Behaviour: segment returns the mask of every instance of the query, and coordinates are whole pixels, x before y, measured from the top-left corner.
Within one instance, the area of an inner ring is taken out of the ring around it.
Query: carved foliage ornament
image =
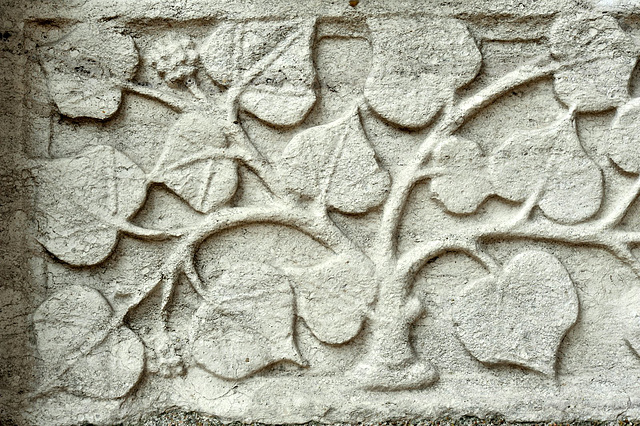
[[[123,96],[143,95],[180,114],[168,128],[154,169],[146,171],[113,146],[93,145],[67,158],[30,158],[36,183],[37,239],[58,261],[80,267],[96,266],[110,257],[123,234],[133,239],[172,241],[157,282],[118,309],[98,291],[78,283],[50,296],[34,314],[38,348],[51,374],[36,394],[64,391],[95,398],[121,398],[135,386],[144,369],[144,347],[124,319],[158,288],[165,297],[158,309],[164,313],[179,278],[185,276],[201,299],[192,318],[188,357],[177,360],[224,379],[240,380],[283,360],[305,367],[295,334],[297,321],[303,321],[317,340],[330,345],[348,344],[368,325],[367,353],[351,376],[367,390],[419,389],[438,380],[437,370],[412,349],[411,325],[422,314],[422,302],[412,289],[415,276],[428,261],[446,252],[466,253],[488,271],[486,277],[472,281],[456,303],[454,319],[460,341],[477,360],[486,364],[512,364],[554,376],[557,348],[578,317],[578,297],[572,279],[560,258],[541,250],[518,253],[502,265],[485,249],[487,240],[506,237],[603,247],[640,274],[640,264],[630,249],[640,241],[635,233],[620,230],[618,225],[637,196],[640,184],[607,215],[602,215],[604,177],[600,167],[583,147],[575,125],[576,114],[618,108],[609,133],[609,158],[627,173],[640,173],[640,134],[636,131],[640,108],[637,99],[630,99],[628,83],[640,50],[611,16],[586,14],[575,17],[558,16],[550,29],[548,54],[503,76],[464,98],[457,90],[474,81],[484,62],[477,43],[463,20],[447,18],[380,17],[367,20],[374,59],[361,96],[337,120],[297,131],[277,157],[267,157],[241,125],[247,114],[267,125],[291,129],[303,122],[315,104],[314,20],[219,21],[199,43],[175,30],[157,41],[144,61],[154,67],[163,84],[143,84],[136,79],[140,57],[132,36],[104,23],[79,23],[59,40],[40,47],[39,56],[52,100],[61,116],[107,121],[118,116]],[[277,224],[293,228],[327,248],[330,255],[312,265],[255,262],[196,264],[201,244],[225,230],[257,223]],[[456,133],[474,114],[515,87],[548,76],[565,111],[547,127],[519,131],[499,143],[493,152],[484,152],[479,142]],[[396,239],[406,203],[416,183],[429,180],[432,193],[450,215],[473,215],[489,197],[521,206],[514,217],[477,227],[455,229],[444,237],[422,235],[423,242],[400,252]],[[363,119],[363,114],[406,132],[420,129],[427,135],[410,162],[393,175],[382,165]],[[199,214],[197,224],[180,228],[151,229],[133,224],[151,185],[163,185]],[[359,215],[378,211],[378,227],[372,252],[365,252],[333,221],[334,214]],[[269,201],[247,206],[236,205],[234,196],[247,184],[240,177],[241,168],[259,179]],[[200,88],[208,78],[215,92]]]

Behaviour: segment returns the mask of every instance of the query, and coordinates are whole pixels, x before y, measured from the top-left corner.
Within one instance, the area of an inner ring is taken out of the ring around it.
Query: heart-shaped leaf
[[[613,17],[601,14],[593,15],[585,14],[559,17],[552,27],[550,33],[550,45],[553,56],[565,65],[554,74],[554,88],[557,96],[566,105],[574,107],[579,111],[601,111],[615,107],[624,103],[629,99],[629,81],[640,51],[630,36],[623,31]]]
[[[36,198],[37,240],[62,261],[79,266],[99,264],[110,254],[118,239],[118,231],[143,203],[146,196],[147,182],[145,173],[125,155],[111,147],[103,146],[96,146],[84,150],[75,157],[50,160],[44,160],[33,170],[36,180]]]
[[[640,98],[635,98],[618,109],[615,117],[612,122],[608,137],[608,153],[611,159],[620,167],[624,170],[631,173],[640,173],[640,126],[637,125],[640,123]]]
[[[386,199],[390,185],[390,177],[387,171],[381,168],[377,160],[375,152],[368,140],[361,123],[359,112],[356,108],[343,117],[329,124],[312,128],[299,133],[292,139],[283,152],[279,168],[287,190],[304,198],[314,200],[344,213],[363,213],[379,205]]]
[[[377,289],[374,273],[375,266],[368,259],[342,255],[333,257],[322,263],[312,267],[293,271],[289,275],[293,278],[297,299],[298,315],[302,317],[313,333],[320,341],[331,344],[342,344],[352,339],[359,333],[368,310],[375,297]]]
[[[577,320],[579,305],[577,294],[570,276],[564,267],[555,256],[541,251],[528,251],[517,255],[508,262],[499,276],[492,275],[476,281],[456,300],[454,314],[458,336],[469,352],[481,362],[493,364],[503,363],[520,365],[550,375],[555,375],[556,353],[564,335]]]
[[[226,379],[240,379],[276,362],[288,360],[302,365],[306,364],[300,355],[293,339],[294,313],[294,295],[288,278],[275,268],[261,263],[243,263],[228,266],[223,272],[213,270],[205,271],[204,282],[209,284],[205,296],[206,300],[194,315],[192,326],[193,355],[196,362],[202,367],[213,374]]]
[[[454,19],[414,18],[372,18],[367,21],[371,31],[373,50],[373,62],[371,71],[366,82],[364,94],[371,107],[383,118],[402,127],[415,128],[426,126],[436,114],[453,96],[455,90],[467,84],[474,79],[480,68],[482,56],[466,26],[460,21]]]
[[[113,310],[105,298],[96,290],[81,286],[75,285],[68,287],[54,295],[41,304],[34,314],[33,318],[37,339],[37,348],[49,371],[53,372],[54,386],[78,395],[103,399],[122,398],[138,381],[144,369],[144,346],[138,337],[129,329],[123,326],[111,326]]]
[[[118,110],[121,99],[121,85],[134,76],[138,63],[139,57],[132,38],[118,33],[94,23],[85,23],[76,25],[71,33],[58,42],[41,48],[40,53],[42,65],[47,75],[50,93],[61,113],[70,117],[87,117],[101,119],[108,119]]]
[[[312,86],[315,80],[315,72],[311,51],[314,29],[314,20],[301,20],[299,21],[269,21],[223,22],[218,25],[204,43],[200,53],[201,61],[210,77],[219,84],[239,92],[239,106],[265,122],[275,125],[288,126],[299,124],[306,116],[315,102],[316,96]]]
[[[157,174],[154,179],[163,183],[187,202],[196,210],[203,213],[207,213],[230,200],[236,191],[238,183],[237,162],[228,157],[225,150],[228,144],[226,137],[221,126],[215,119],[206,117],[197,113],[190,113],[182,116],[173,126],[169,132],[164,149],[156,166]]]
[[[523,201],[534,192],[541,189],[541,193],[538,204],[547,217],[559,222],[568,223],[576,223],[587,219],[592,216],[599,210],[603,194],[602,173],[596,163],[587,156],[582,147],[578,138],[573,120],[568,116],[546,128],[517,133],[508,139],[490,158],[490,176],[497,195],[513,201]]]
[[[435,195],[445,206],[450,212],[464,214],[475,212],[478,207],[492,192],[492,186],[488,178],[488,172],[486,168],[486,159],[479,145],[475,142],[459,137],[451,137],[438,145],[433,154],[433,162],[438,175],[431,180],[431,189]]]

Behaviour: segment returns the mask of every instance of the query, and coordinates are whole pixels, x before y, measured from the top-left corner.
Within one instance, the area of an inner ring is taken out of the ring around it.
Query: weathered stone
[[[226,420],[275,423],[384,421],[497,416],[515,422],[640,419],[640,301],[639,118],[640,3],[632,1],[481,0],[448,2],[249,0],[236,3],[218,0],[160,1],[0,0],[0,135],[0,423],[32,425],[131,423],[174,408]]]

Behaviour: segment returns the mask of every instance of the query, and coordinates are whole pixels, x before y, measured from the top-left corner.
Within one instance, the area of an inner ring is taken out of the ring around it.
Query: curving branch
[[[314,215],[302,209],[283,204],[268,207],[232,207],[216,211],[207,215],[203,221],[194,227],[181,229],[174,232],[179,232],[184,235],[179,243],[165,262],[161,274],[161,280],[153,289],[145,293],[129,307],[123,316],[138,305],[154,290],[159,286],[162,290],[160,308],[162,315],[166,315],[166,311],[180,273],[184,273],[195,290],[202,296],[206,291],[206,287],[200,278],[193,264],[195,253],[202,242],[216,233],[239,226],[260,223],[275,223],[296,228],[335,252],[357,252],[363,254],[361,250],[329,219],[322,215]]]
[[[123,233],[136,238],[157,241],[161,241],[180,237],[184,234],[179,230],[158,230],[150,229],[138,226],[126,221],[120,222],[113,222],[117,227],[118,230]]]
[[[498,275],[501,268],[500,264],[488,253],[481,247],[478,241],[466,238],[457,238],[453,236],[448,236],[445,239],[435,240],[419,244],[400,257],[397,264],[396,270],[404,282],[408,282],[431,260],[439,256],[448,252],[459,252],[467,255],[477,261],[490,273]]]
[[[530,82],[550,75],[560,68],[560,64],[552,59],[549,55],[542,55],[529,64],[526,64],[509,73],[475,94],[463,100],[449,112],[439,125],[443,134],[451,134],[458,130],[461,126],[475,114],[505,94],[517,87]]]
[[[526,220],[502,223],[481,228],[471,228],[461,231],[458,236],[417,245],[403,254],[398,263],[398,269],[409,276],[414,275],[431,259],[447,251],[461,251],[478,260],[490,271],[495,268],[498,264],[491,265],[491,261],[478,247],[479,242],[496,238],[536,240],[601,248],[611,253],[630,267],[636,275],[640,278],[640,262],[631,250],[632,246],[640,244],[640,232],[607,228],[602,222],[594,222],[576,225],[564,225],[548,221],[538,221],[534,222]]]
[[[295,228],[308,235],[328,248],[335,251],[341,252],[354,250],[354,246],[350,239],[346,238],[336,226],[325,220],[321,216],[313,214],[304,209],[286,204],[279,203],[268,207],[232,207],[219,210],[210,214],[199,224],[193,228],[185,230],[187,235],[185,244],[194,249],[203,241],[218,232],[238,226],[256,223],[274,223]]]
[[[543,190],[543,183],[536,188],[511,221],[476,229],[463,230],[455,239],[438,240],[418,245],[401,256],[398,262],[398,269],[409,275],[417,273],[427,261],[447,251],[461,251],[479,260],[483,263],[487,263],[487,258],[482,259],[474,249],[481,241],[496,238],[543,240],[560,243],[591,246],[604,249],[625,263],[640,277],[640,260],[632,253],[631,248],[640,244],[640,232],[626,231],[616,228],[624,218],[631,206],[640,195],[640,175],[614,210],[603,219],[576,225],[565,225],[546,220],[533,222],[530,218],[531,212],[538,202]],[[517,86],[545,77],[560,69],[561,65],[548,56],[542,56],[533,62],[517,69],[506,75],[476,94],[462,101],[446,113],[437,130],[431,133],[440,137],[452,134],[477,112]],[[407,189],[417,180],[430,178],[432,173],[429,169],[421,169],[415,172],[414,180],[404,177],[404,186],[395,199],[406,196]],[[400,214],[402,210],[395,206],[395,214]]]

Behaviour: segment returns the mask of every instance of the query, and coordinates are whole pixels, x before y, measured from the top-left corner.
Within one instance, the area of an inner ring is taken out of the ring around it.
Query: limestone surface
[[[509,422],[532,422],[640,419],[640,76],[640,2],[629,0],[458,0],[454,1],[312,0],[181,0],[0,0],[0,423],[24,425],[129,424],[174,409],[230,421],[289,423],[317,421],[331,423],[504,417]]]

